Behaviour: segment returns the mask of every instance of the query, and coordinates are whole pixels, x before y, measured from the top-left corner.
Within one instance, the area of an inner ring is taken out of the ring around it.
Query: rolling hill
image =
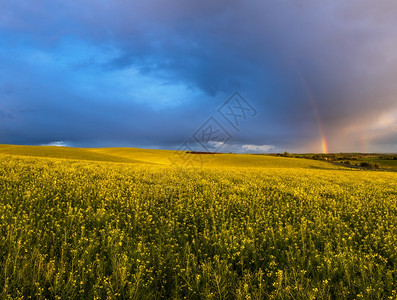
[[[298,168],[321,169],[347,169],[323,161],[319,161],[297,158],[287,158],[262,155],[242,154],[191,154],[180,151],[131,148],[77,148],[46,146],[29,146],[7,145],[0,145],[0,154],[10,155],[64,159],[125,163],[153,164],[177,166],[191,166],[209,168],[226,168],[230,167],[251,168]]]

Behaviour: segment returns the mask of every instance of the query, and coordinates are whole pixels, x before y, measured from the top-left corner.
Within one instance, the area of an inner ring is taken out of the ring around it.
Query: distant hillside
[[[146,149],[134,148],[76,148],[45,146],[28,146],[6,145],[0,145],[0,154],[40,157],[54,158],[78,160],[99,161],[126,163],[153,164],[184,166],[190,166],[188,165],[215,168],[227,168],[231,167],[252,168],[304,168],[327,169],[340,169],[344,166],[336,166],[327,162],[296,158],[277,157],[264,155],[238,154],[219,154],[215,155],[207,154],[188,153],[180,151]]]
[[[129,158],[103,153],[96,152],[91,149],[75,148],[64,147],[46,146],[28,146],[6,145],[0,145],[0,154],[25,156],[42,157],[54,158],[67,159],[79,160],[100,161],[116,162],[127,163],[142,163],[142,162]]]

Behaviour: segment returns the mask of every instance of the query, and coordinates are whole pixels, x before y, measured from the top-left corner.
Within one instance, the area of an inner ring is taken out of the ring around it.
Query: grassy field
[[[286,156],[292,158],[302,158],[314,160],[329,161],[337,164],[341,164],[348,167],[359,167],[373,169],[377,169],[389,171],[397,171],[397,154],[380,154],[374,153],[370,154],[366,153],[344,153],[322,154],[276,154],[276,156]]]
[[[190,155],[201,159],[203,167],[180,167],[188,156],[179,156],[170,151],[118,148],[87,149],[12,146],[2,145],[0,151],[0,299],[154,299],[163,298],[184,299],[397,299],[397,172],[353,169],[322,161],[268,156],[223,154],[213,155]]]

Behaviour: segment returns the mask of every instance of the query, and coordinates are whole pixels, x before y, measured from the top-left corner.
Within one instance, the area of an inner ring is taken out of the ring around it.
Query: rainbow
[[[318,107],[317,103],[308,83],[306,79],[298,68],[296,64],[297,63],[292,62],[298,75],[303,84],[308,95],[310,100],[311,105],[313,109],[318,126],[319,130],[321,148],[323,153],[327,154],[329,153],[329,149],[328,144],[325,133],[323,127]]]

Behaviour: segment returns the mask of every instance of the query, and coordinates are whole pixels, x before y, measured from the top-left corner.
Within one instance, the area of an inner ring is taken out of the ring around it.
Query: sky
[[[334,0],[330,1],[298,0],[215,0],[173,0],[163,1],[89,0],[69,1],[47,0],[0,0],[0,144],[46,145],[80,147],[132,147],[230,152],[397,152],[397,2],[393,0]]]

